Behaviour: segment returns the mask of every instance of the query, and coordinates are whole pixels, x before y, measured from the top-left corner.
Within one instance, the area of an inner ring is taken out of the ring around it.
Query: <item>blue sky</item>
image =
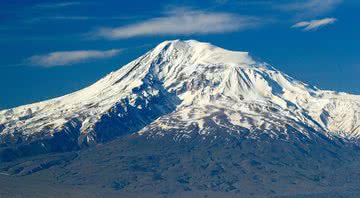
[[[360,0],[302,0],[298,1],[282,0],[275,1],[253,0],[204,0],[200,1],[186,0],[147,1],[143,0],[121,1],[114,0],[102,1],[34,1],[27,0],[17,1],[3,0],[0,3],[1,10],[0,15],[0,109],[7,108],[51,98],[75,91],[89,85],[108,73],[118,68],[152,48],[163,40],[180,39],[194,39],[211,43],[227,49],[247,51],[297,79],[321,88],[360,94],[360,58],[359,54],[360,38],[359,14]]]

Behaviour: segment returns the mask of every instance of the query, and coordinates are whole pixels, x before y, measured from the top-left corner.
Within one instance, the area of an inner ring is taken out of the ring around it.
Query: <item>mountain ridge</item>
[[[249,134],[245,137],[256,138],[265,133],[273,138],[290,138],[289,133],[300,134],[309,139],[314,136],[324,136],[330,139],[357,140],[360,136],[360,96],[321,90],[296,80],[277,70],[269,64],[255,60],[246,52],[229,51],[209,44],[191,40],[186,41],[175,40],[163,42],[142,56],[101,79],[92,85],[76,92],[50,100],[0,111],[0,143],[6,147],[20,147],[35,144],[39,152],[72,150],[110,140],[123,135],[135,133],[150,136],[162,136],[173,133],[176,140],[191,137],[192,132],[205,136],[218,129],[239,137],[244,133]],[[61,145],[64,140],[67,144]]]

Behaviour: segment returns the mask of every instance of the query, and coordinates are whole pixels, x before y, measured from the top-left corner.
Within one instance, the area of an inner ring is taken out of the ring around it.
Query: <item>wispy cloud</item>
[[[67,2],[53,3],[39,4],[34,7],[41,8],[56,8],[67,7],[77,5],[83,4],[81,2],[73,1],[71,2]]]
[[[319,16],[323,14],[325,14],[331,11],[337,7],[337,6],[343,2],[343,0],[301,0],[303,1],[298,1],[289,3],[275,4],[274,8],[277,8],[281,10],[293,12],[300,17],[308,17]]]
[[[68,51],[59,51],[41,55],[36,55],[32,56],[26,60],[26,62],[32,65],[37,66],[48,67],[59,66],[70,65],[82,62],[89,60],[107,58],[112,57],[117,55],[122,51],[119,49],[112,49],[110,50],[101,51],[95,50],[90,50]]]
[[[121,39],[140,36],[157,35],[183,35],[206,34],[222,33],[243,30],[255,27],[263,22],[259,19],[254,17],[244,16],[223,12],[211,12],[188,9],[184,8],[168,10],[163,17],[153,18],[142,22],[120,27],[110,28],[103,28],[89,34],[94,37],[100,37],[110,39]]]
[[[292,28],[301,28],[305,31],[315,30],[323,26],[329,25],[335,22],[336,22],[337,19],[335,18],[323,18],[325,19],[316,20],[306,21],[302,21],[297,23],[292,26]]]

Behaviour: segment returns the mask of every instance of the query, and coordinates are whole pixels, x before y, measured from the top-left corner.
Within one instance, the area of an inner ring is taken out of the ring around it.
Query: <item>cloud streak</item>
[[[301,28],[305,31],[315,30],[321,27],[329,25],[335,23],[337,19],[335,18],[323,18],[325,19],[316,20],[306,21],[302,21],[295,24],[290,28]]]
[[[324,14],[325,14],[331,11],[344,1],[342,0],[303,0],[301,1],[297,1],[295,2],[276,5],[275,7],[281,10],[287,11],[294,12],[299,16],[297,17],[309,17],[318,16]]]
[[[43,4],[39,4],[35,6],[38,8],[56,8],[67,7],[77,5],[83,4],[80,2],[72,1],[74,2],[67,2],[55,3]]]
[[[41,55],[35,55],[28,58],[26,62],[32,65],[36,66],[47,67],[62,66],[75,64],[90,60],[108,58],[118,55],[121,51],[120,49],[113,49],[109,50],[102,51],[94,50],[90,50],[68,51],[59,51]]]
[[[122,39],[141,36],[164,35],[184,35],[207,34],[223,33],[243,30],[255,27],[261,24],[261,22],[258,18],[245,16],[241,16],[230,13],[220,12],[208,12],[186,9],[177,9],[166,12],[165,16],[151,19],[141,22],[124,26],[112,28],[103,28],[89,34],[93,37],[97,37],[109,39]]]

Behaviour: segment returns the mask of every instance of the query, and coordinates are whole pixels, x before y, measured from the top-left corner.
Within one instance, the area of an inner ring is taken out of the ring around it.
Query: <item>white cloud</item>
[[[282,10],[294,12],[300,17],[308,17],[319,16],[323,14],[325,14],[329,12],[335,8],[344,1],[342,0],[301,0],[303,1],[299,1],[277,5],[274,7],[276,7]]]
[[[110,39],[121,39],[139,36],[154,35],[184,35],[205,34],[229,32],[242,30],[255,27],[261,22],[258,18],[245,16],[241,16],[229,13],[219,12],[208,12],[192,10],[184,8],[167,11],[165,16],[151,19],[139,23],[113,28],[103,28],[90,34],[92,36]]]
[[[43,4],[39,4],[35,6],[38,8],[54,8],[67,7],[77,5],[83,4],[81,2],[77,2],[73,1],[74,2],[65,2],[55,3]]]
[[[28,58],[27,62],[33,65],[45,67],[61,66],[74,64],[82,62],[87,60],[96,59],[107,58],[115,56],[120,53],[121,50],[117,49],[113,49],[109,50],[101,51],[94,50],[90,50],[68,51],[62,51],[52,52],[47,54],[41,55],[35,55]]]
[[[304,31],[315,30],[319,28],[320,27],[332,24],[332,23],[336,22],[337,19],[333,18],[326,18],[318,20],[305,21],[299,22],[293,25],[292,28],[303,28]]]

